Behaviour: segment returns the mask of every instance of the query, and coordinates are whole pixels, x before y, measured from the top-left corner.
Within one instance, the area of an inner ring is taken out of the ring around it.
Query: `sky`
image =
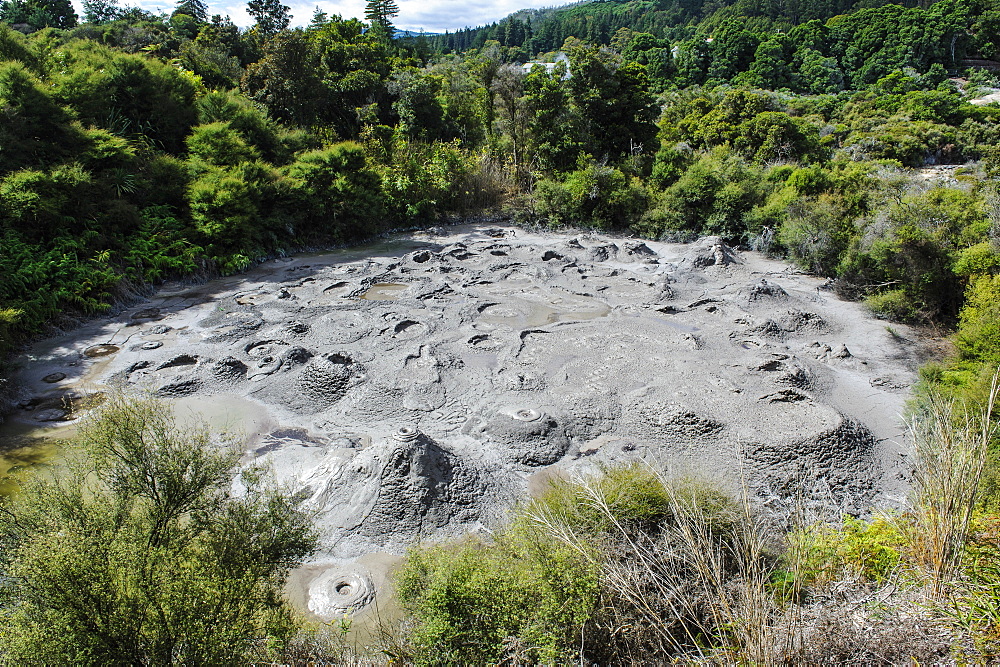
[[[477,26],[497,21],[518,10],[526,8],[538,8],[564,4],[570,0],[396,0],[401,10],[393,23],[400,29],[416,31],[439,32]],[[292,26],[307,25],[316,6],[329,14],[339,14],[345,18],[363,18],[365,0],[283,0],[291,9],[293,17]],[[242,27],[250,26],[254,22],[246,13],[246,2],[235,0],[208,0],[209,15],[218,14],[229,15],[236,24]],[[161,11],[169,13],[177,2],[169,0],[121,0],[120,4],[124,6],[135,5],[155,13]],[[77,12],[83,15],[79,0],[74,0]]]

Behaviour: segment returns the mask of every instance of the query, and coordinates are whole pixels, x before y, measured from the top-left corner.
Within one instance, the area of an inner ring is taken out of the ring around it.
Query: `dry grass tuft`
[[[653,531],[622,520],[620,508],[615,506],[606,489],[593,479],[573,480],[585,502],[606,527],[600,548],[595,550],[593,532],[582,531],[544,507],[536,507],[529,517],[541,529],[602,567],[602,600],[593,622],[592,636],[601,638],[601,646],[582,637],[582,653],[598,662],[640,663],[650,656],[731,662],[768,663],[788,648],[788,623],[779,622],[786,614],[777,600],[771,583],[777,560],[765,548],[763,524],[747,501],[721,501],[720,494],[691,485],[680,485],[655,477],[667,497],[666,518]]]
[[[932,396],[923,409],[910,419],[910,431],[915,445],[914,468],[914,493],[912,539],[915,559],[929,572],[933,593],[940,594],[944,586],[959,570],[970,532],[970,525],[991,440],[996,436],[997,428],[991,418],[1000,388],[995,374],[985,407],[977,414],[959,408],[956,404]]]

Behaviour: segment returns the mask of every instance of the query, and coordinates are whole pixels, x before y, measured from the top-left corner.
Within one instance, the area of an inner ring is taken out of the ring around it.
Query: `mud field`
[[[65,395],[84,396],[117,382],[174,400],[178,411],[247,433],[247,460],[270,464],[280,480],[318,514],[323,551],[293,578],[293,598],[318,616],[327,619],[371,605],[384,585],[386,571],[411,544],[462,533],[489,524],[551,475],[585,472],[605,464],[636,460],[733,488],[745,485],[766,505],[794,496],[850,513],[903,502],[906,446],[899,416],[916,368],[914,333],[870,318],[859,305],[841,301],[818,280],[755,254],[736,252],[711,238],[679,246],[594,235],[562,235],[469,225],[406,235],[352,250],[274,260],[245,275],[198,286],[169,285],[139,307],[39,346],[22,364],[23,399],[7,429],[66,424]]]

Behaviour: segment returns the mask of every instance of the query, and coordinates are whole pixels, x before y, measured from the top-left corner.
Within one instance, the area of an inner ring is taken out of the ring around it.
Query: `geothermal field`
[[[144,304],[35,347],[17,378],[24,393],[12,425],[52,428],[71,419],[64,396],[84,397],[118,383],[169,398],[184,419],[192,415],[246,434],[246,462],[268,464],[277,480],[316,512],[323,550],[293,577],[293,595],[300,606],[325,619],[374,606],[384,589],[387,569],[413,544],[488,528],[512,505],[555,476],[585,474],[607,464],[643,460],[672,475],[691,477],[750,493],[767,507],[802,501],[856,514],[901,504],[906,494],[904,429],[900,415],[916,365],[916,336],[905,327],[887,328],[856,304],[841,301],[819,280],[754,253],[737,252],[711,237],[687,246],[580,234],[535,233],[506,227],[462,226],[409,234],[350,250],[273,260],[242,276],[199,285],[167,285]]]

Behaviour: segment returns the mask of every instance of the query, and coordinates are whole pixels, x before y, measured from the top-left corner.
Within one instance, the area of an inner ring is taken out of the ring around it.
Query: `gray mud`
[[[895,337],[857,305],[841,301],[814,278],[756,254],[735,252],[712,237],[687,246],[590,235],[574,236],[466,225],[439,233],[418,233],[354,250],[274,260],[243,276],[199,286],[170,285],[134,311],[37,347],[18,378],[26,393],[15,421],[37,424],[73,417],[60,410],[57,398],[114,383],[149,390],[221,426],[236,427],[248,434],[246,459],[271,465],[278,479],[316,513],[323,551],[295,580],[308,610],[324,619],[369,606],[378,596],[386,573],[377,571],[417,541],[437,540],[489,525],[545,478],[594,470],[600,465],[642,460],[681,475],[695,476],[735,490],[745,485],[766,504],[779,506],[791,497],[852,514],[902,503],[906,489],[901,410],[916,367],[915,335],[900,326]]]

